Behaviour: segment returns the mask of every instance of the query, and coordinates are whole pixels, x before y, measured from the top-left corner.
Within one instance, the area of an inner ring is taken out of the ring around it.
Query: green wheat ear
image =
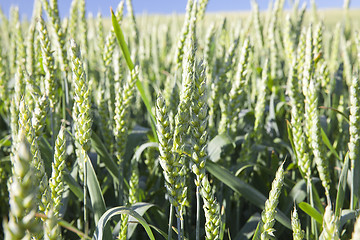
[[[52,53],[50,41],[48,32],[43,19],[38,20],[38,26],[39,38],[41,46],[42,56],[43,62],[43,66],[45,73],[45,95],[48,97],[52,111],[54,111],[54,107],[56,103],[56,82],[54,64],[54,58]]]
[[[196,175],[195,184],[197,187],[197,191],[199,191],[204,202],[203,207],[205,214],[206,221],[205,224],[205,229],[206,239],[218,239],[220,230],[220,207],[214,195],[214,192],[206,175],[205,166],[208,156],[207,152],[208,132],[208,108],[206,96],[206,88],[207,90],[206,81],[205,70],[203,66],[199,66],[200,73],[195,75],[191,109],[192,113],[190,124],[191,124],[193,148],[193,152],[190,158],[192,161],[192,172]]]
[[[3,49],[1,47],[0,49],[0,95],[1,99],[8,99],[8,89],[7,84],[8,86],[8,80],[6,74],[6,66],[5,62],[6,60],[4,57],[3,53]],[[0,43],[2,43],[2,39],[0,34]]]
[[[239,120],[238,116],[242,108],[243,99],[245,98],[245,88],[248,83],[248,72],[247,70],[249,62],[249,57],[252,50],[249,37],[246,37],[243,44],[240,55],[240,58],[238,62],[235,78],[232,82],[231,89],[229,93],[229,103],[227,109],[228,113],[227,114],[228,116],[226,120],[228,123],[224,124],[229,126],[231,130],[231,133],[235,133],[237,129],[238,120]]]
[[[64,186],[63,177],[65,165],[65,147],[66,143],[65,134],[65,128],[63,125],[60,130],[56,139],[55,146],[54,156],[54,160],[52,164],[52,174],[49,180],[49,185],[51,190],[52,206],[52,213],[55,217],[59,215],[61,205],[62,195],[64,190]]]
[[[293,240],[302,240],[304,237],[304,232],[301,228],[301,224],[297,213],[296,206],[294,206],[294,209],[291,216],[291,222],[293,234]]]
[[[330,205],[329,205],[325,208],[325,212],[323,218],[323,231],[321,235],[323,238],[324,239],[329,239],[336,240],[340,239],[339,234],[339,218],[335,216],[335,215],[332,210]]]
[[[130,115],[130,110],[131,102],[134,96],[135,90],[136,78],[137,80],[139,72],[139,68],[140,67],[136,66],[128,78],[128,79],[122,88],[119,87],[121,86],[120,82],[117,82],[115,88],[122,94],[117,94],[115,100],[115,107],[114,124],[113,129],[116,142],[116,146],[115,153],[119,166],[123,165],[123,156],[125,152],[126,142],[127,140],[128,130],[130,127],[129,123]]]
[[[47,218],[44,222],[43,228],[44,230],[44,239],[47,240],[59,240],[63,239],[62,236],[60,227],[58,224],[58,219],[54,214],[52,211],[50,211],[47,216]]]
[[[80,49],[77,45],[74,40],[71,40],[70,45],[70,54],[72,66],[72,76],[75,96],[74,97],[74,101],[73,114],[75,134],[75,139],[85,151],[89,150],[90,146],[91,129],[92,121],[90,114],[90,90],[88,87],[88,83],[83,66],[80,53]]]
[[[66,73],[68,65],[67,60],[65,41],[64,30],[62,29],[61,22],[59,15],[57,0],[50,0],[50,2],[47,1],[49,0],[41,0],[43,8],[44,8],[46,12],[51,24],[51,28],[53,32],[56,54],[56,61],[60,64],[60,68],[64,75]]]
[[[193,0],[189,0],[187,3],[186,9],[186,13],[185,20],[181,33],[177,46],[176,54],[175,55],[176,69],[180,69],[182,65],[183,59],[185,42],[187,38],[187,36],[189,32],[189,28],[190,24],[191,16],[192,9],[194,4],[193,5]]]
[[[305,116],[306,134],[309,140],[309,144],[311,148],[319,175],[323,185],[328,203],[330,205],[330,176],[328,168],[328,163],[325,157],[324,151],[325,147],[321,135],[321,128],[318,107],[318,89],[315,78],[314,73],[313,43],[312,30],[312,26],[311,24],[307,32],[306,43],[306,49],[305,62],[303,70],[302,87],[303,93],[305,97]]]
[[[200,20],[202,20],[204,18],[207,5],[208,5],[209,0],[199,0],[199,4],[197,16],[196,17]]]
[[[32,156],[29,145],[26,140],[24,129],[20,129],[19,136],[19,144],[16,153],[13,157],[13,174],[9,188],[10,198],[10,207],[9,220],[8,222],[4,221],[5,240],[30,239],[31,233],[36,234],[41,230],[40,222],[35,218],[35,214],[37,211],[37,197],[39,194],[39,189],[36,183],[37,181],[36,172],[31,163],[32,161]]]
[[[275,230],[273,227],[275,223],[275,220],[276,208],[278,204],[280,195],[284,180],[284,171],[283,167],[284,163],[282,163],[276,173],[275,178],[272,183],[272,187],[268,198],[265,203],[265,208],[261,215],[262,219],[263,225],[261,232],[261,240],[270,239],[275,236],[274,235]]]
[[[310,181],[311,169],[310,167],[311,163],[309,153],[308,154],[309,147],[304,130],[303,126],[304,116],[304,96],[300,91],[299,80],[297,76],[297,72],[299,64],[299,56],[298,54],[297,59],[293,59],[292,65],[291,65],[288,78],[288,91],[287,91],[290,101],[289,101],[291,108],[291,118],[292,132],[295,151],[297,158],[297,163],[300,170],[305,176]]]
[[[349,127],[350,139],[348,144],[349,152],[349,157],[351,161],[351,169],[353,182],[356,178],[355,173],[359,163],[358,163],[360,155],[359,151],[360,143],[359,136],[360,132],[360,128],[359,124],[360,120],[360,107],[359,109],[360,101],[360,84],[359,77],[354,76],[349,90],[350,94],[350,106]],[[351,199],[350,208],[355,209],[355,205],[354,198],[359,196],[355,196],[358,190],[354,189],[354,183],[351,186]]]
[[[39,209],[41,212],[45,212],[51,202],[49,194],[48,178],[45,169],[45,165],[41,155],[40,149],[38,145],[38,139],[35,134],[34,130],[31,124],[30,112],[29,112],[26,104],[24,100],[21,100],[19,108],[19,129],[23,129],[24,133],[25,131],[27,140],[30,144],[30,149],[32,156],[32,165],[36,171],[36,175],[37,179],[36,183],[39,184],[38,201],[39,205]]]
[[[260,87],[256,102],[255,109],[255,117],[254,130],[255,142],[260,143],[263,136],[264,129],[266,100],[267,94],[267,86],[269,77],[268,70],[268,59],[266,59],[264,65],[262,73],[262,77],[260,83],[259,82]]]

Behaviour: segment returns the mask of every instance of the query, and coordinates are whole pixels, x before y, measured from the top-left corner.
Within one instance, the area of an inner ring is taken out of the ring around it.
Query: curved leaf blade
[[[321,226],[323,221],[323,216],[314,208],[309,204],[305,202],[302,202],[298,205],[300,209],[301,209],[311,217],[317,221]]]
[[[91,204],[93,209],[94,214],[95,224],[97,224],[100,218],[106,210],[105,202],[101,191],[100,185],[98,181],[97,177],[91,162],[87,154],[85,154],[85,159],[87,174],[87,187],[89,191],[89,195],[91,200]],[[110,228],[106,228],[105,233],[106,239],[110,239],[111,237],[111,233]]]
[[[136,203],[131,206],[131,209],[138,213],[141,216],[143,216],[150,208],[155,206],[154,204],[142,202],[138,202],[140,203]],[[138,224],[139,223],[135,221],[136,219],[132,216],[130,216],[128,220],[129,223],[128,228],[128,238],[132,238],[131,237],[135,231],[136,228]]]
[[[129,69],[130,69],[131,72],[135,67],[131,59],[130,51],[129,50],[127,45],[121,28],[116,18],[112,9],[111,10],[111,14],[113,29],[120,47],[124,56]],[[155,126],[155,117],[152,111],[152,107],[153,105],[147,97],[143,86],[141,81],[137,77],[136,82],[136,86],[151,118],[151,126],[154,136],[156,139],[156,141],[158,141],[157,134]]]
[[[333,153],[336,158],[341,161],[343,160],[341,159],[331,143],[330,142],[330,141],[327,136],[324,130],[321,127],[321,131],[322,139],[325,144],[331,152],[332,153]]]
[[[343,207],[344,200],[345,196],[345,192],[346,188],[348,171],[349,167],[349,154],[346,154],[345,159],[344,165],[343,165],[339,181],[337,195],[336,199],[335,216],[338,217],[340,216],[341,210]]]
[[[221,181],[226,185],[236,192],[242,195],[246,199],[258,207],[264,210],[265,203],[267,199],[264,195],[254,188],[232,174],[227,170],[219,165],[208,160],[206,164],[206,169],[214,176]],[[287,228],[291,230],[291,224],[289,218],[281,211],[278,209],[275,217],[277,221],[278,221]]]
[[[135,211],[130,208],[124,207],[116,207],[108,210],[103,214],[98,222],[96,230],[94,235],[94,239],[98,240],[102,240],[103,238],[103,232],[107,222],[113,217],[117,215],[126,214],[127,214],[133,217],[139,221],[139,222],[144,228],[148,235],[151,240],[155,240],[154,236],[149,226],[144,218]]]
[[[118,182],[118,167],[112,157],[107,150],[105,146],[98,136],[95,132],[92,132],[91,137],[91,143],[96,152],[100,157],[100,158],[104,163],[107,169],[115,181],[116,182]]]

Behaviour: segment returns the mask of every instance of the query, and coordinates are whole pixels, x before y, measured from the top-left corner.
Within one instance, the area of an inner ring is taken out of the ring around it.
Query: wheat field
[[[284,9],[284,0],[275,0],[267,11],[260,11],[255,0],[251,0],[252,12],[206,13],[208,0],[188,0],[185,15],[135,15],[131,0],[121,0],[116,8],[111,9],[111,19],[90,15],[85,10],[86,0],[73,0],[67,18],[60,18],[57,0],[35,0],[33,14],[29,20],[20,20],[19,7],[11,7],[9,17],[0,9],[0,239],[121,239],[196,239],[295,239],[360,239],[359,203],[360,199],[360,28],[359,10],[349,8],[350,0],[345,0],[343,9],[317,10],[315,0],[309,7],[294,0],[290,9]]]

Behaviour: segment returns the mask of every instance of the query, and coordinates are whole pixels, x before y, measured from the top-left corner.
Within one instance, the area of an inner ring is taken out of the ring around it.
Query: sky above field
[[[187,1],[188,0],[133,0],[135,14],[145,13],[144,12],[152,14],[158,13],[163,14],[180,13],[184,13]],[[250,0],[209,0],[207,11],[211,12],[222,11],[246,11],[251,9]],[[100,11],[103,16],[109,16],[109,9],[111,5],[115,9],[119,1],[120,0],[86,0],[87,12],[91,12],[95,15]],[[18,5],[22,16],[31,17],[33,1],[31,0],[0,0],[0,6],[4,12],[8,15],[9,9],[11,5]],[[343,4],[343,0],[315,0],[318,8],[342,8]],[[68,16],[69,8],[72,0],[58,0],[59,4],[60,13],[62,17]],[[261,10],[265,10],[268,8],[269,0],[257,0],[258,3]],[[352,8],[360,8],[360,0],[352,0],[350,6]],[[310,6],[310,0],[301,0],[301,2],[307,2],[308,6]],[[289,7],[288,0],[286,6]]]

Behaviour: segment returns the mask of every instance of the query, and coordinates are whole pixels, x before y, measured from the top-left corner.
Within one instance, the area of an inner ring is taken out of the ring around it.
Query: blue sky
[[[170,14],[175,12],[184,14],[187,0],[133,0],[134,10],[136,14],[145,12],[150,13]],[[251,10],[250,0],[209,0],[208,10],[209,12],[224,11],[238,11]],[[105,16],[109,16],[109,9],[111,5],[115,9],[120,0],[86,0],[87,12],[91,12],[95,14],[99,11]],[[0,0],[0,6],[7,15],[11,5],[19,5],[21,15],[31,17],[33,1],[31,0]],[[343,4],[343,0],[314,0],[319,8],[341,8]],[[60,13],[62,17],[68,16],[69,8],[72,0],[58,0],[59,4]],[[257,0],[257,1],[261,10],[266,10],[268,6],[269,0]],[[352,0],[350,7],[353,8],[360,8],[360,0]],[[310,0],[301,0],[301,2],[307,2],[310,7]]]

